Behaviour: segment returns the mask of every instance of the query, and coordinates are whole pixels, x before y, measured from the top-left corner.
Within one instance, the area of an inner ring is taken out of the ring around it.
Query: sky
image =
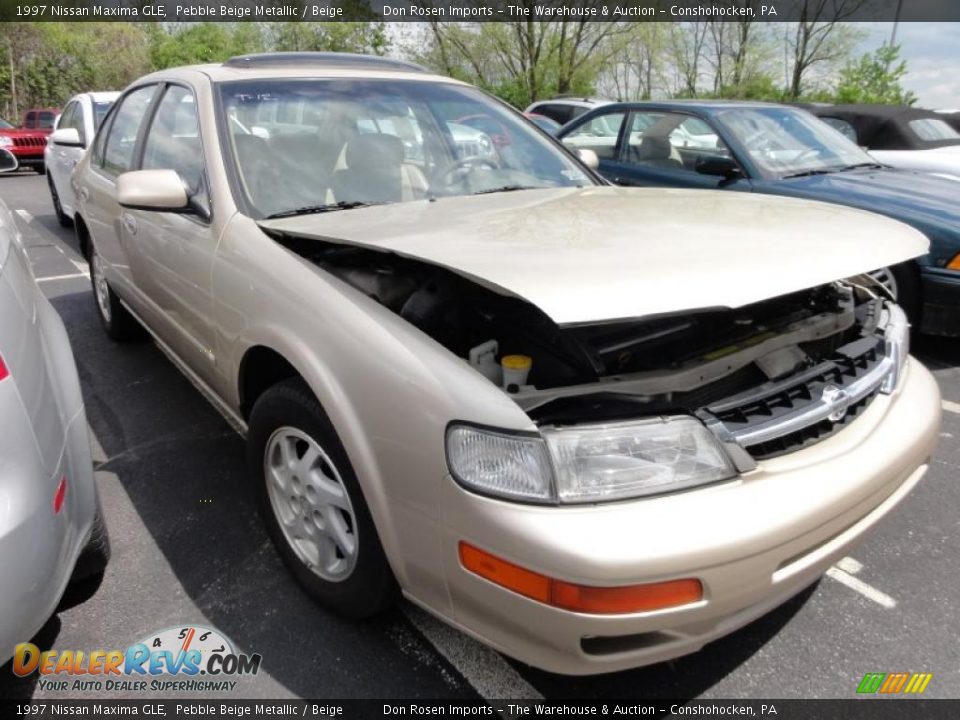
[[[960,109],[960,23],[900,23],[897,29],[896,41],[901,44],[901,57],[907,61],[908,73],[902,84],[918,96],[917,106],[935,109]],[[870,35],[862,44],[862,52],[868,52],[891,37],[892,23],[868,23]]]

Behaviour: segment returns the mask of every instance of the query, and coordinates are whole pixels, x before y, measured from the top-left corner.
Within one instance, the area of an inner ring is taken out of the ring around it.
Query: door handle
[[[129,214],[125,214],[123,217],[123,222],[126,228],[131,235],[135,235],[137,231],[137,222],[135,218]]]

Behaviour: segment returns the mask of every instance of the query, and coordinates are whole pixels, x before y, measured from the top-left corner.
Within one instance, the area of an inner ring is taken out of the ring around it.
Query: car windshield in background
[[[225,116],[227,154],[233,158],[240,184],[256,215],[261,217],[490,192],[594,184],[578,165],[522,119],[473,88],[445,83],[386,80],[310,80],[233,81],[219,85],[220,110]]]
[[[113,105],[113,101],[108,101],[104,102],[93,102],[94,122],[94,128],[98,130],[104,118],[112,106]]]
[[[16,127],[15,126],[5,120],[4,121],[1,117],[0,120],[0,129],[13,129]]]
[[[776,107],[731,109],[718,113],[718,119],[741,144],[753,162],[766,174],[782,177],[840,171],[848,168],[875,165],[875,160],[841,133],[817,118],[804,111]]]
[[[56,113],[47,111],[39,112],[39,127],[42,129],[53,129],[56,117]]]
[[[908,125],[921,141],[932,142],[954,141],[960,145],[960,134],[949,125],[945,121],[933,118],[922,118],[909,121]]]

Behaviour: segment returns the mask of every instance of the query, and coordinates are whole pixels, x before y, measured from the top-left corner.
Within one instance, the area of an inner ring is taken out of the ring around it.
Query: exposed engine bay
[[[836,282],[734,309],[719,308],[659,317],[561,327],[527,301],[498,293],[442,267],[368,248],[274,234],[275,240],[374,299],[468,362],[478,348],[496,347],[499,357],[518,356],[529,358],[529,371],[523,384],[503,384],[504,389],[538,424],[612,420],[654,413],[695,412],[714,403],[798,375],[844,353],[855,343],[882,344],[882,329],[878,330],[884,300],[864,282]]]

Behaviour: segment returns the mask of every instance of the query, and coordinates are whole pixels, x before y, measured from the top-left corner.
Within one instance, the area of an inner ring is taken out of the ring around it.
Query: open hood
[[[439,265],[500,292],[526,299],[560,325],[602,322],[709,308],[735,308],[898,263],[928,253],[927,237],[906,225],[868,212],[808,201],[719,191],[593,187],[521,191],[413,202],[262,221],[262,229],[330,243],[352,244]]]

